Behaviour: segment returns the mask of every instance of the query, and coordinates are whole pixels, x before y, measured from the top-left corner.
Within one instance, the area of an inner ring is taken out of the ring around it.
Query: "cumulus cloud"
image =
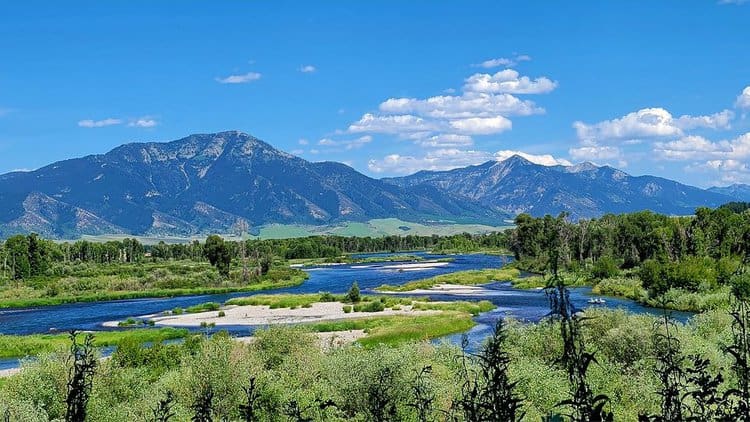
[[[300,72],[305,73],[313,73],[317,70],[315,66],[311,65],[304,65],[299,68],[299,70]]]
[[[654,138],[676,136],[682,135],[684,130],[699,128],[726,129],[730,127],[730,123],[735,114],[728,110],[710,115],[702,116],[695,116],[685,115],[675,118],[670,112],[663,108],[645,108],[628,114],[622,117],[591,124],[587,124],[577,120],[573,125],[580,140],[594,142],[605,142],[609,140],[622,140],[642,138]]]
[[[97,128],[111,126],[115,125],[119,125],[123,123],[122,119],[112,118],[108,118],[100,120],[87,119],[79,121],[78,124],[79,127],[90,128]]]
[[[687,160],[711,158],[713,159],[732,160],[745,159],[750,158],[750,132],[732,139],[713,142],[701,136],[689,136],[667,142],[656,142],[654,145],[654,152],[661,158],[669,160]]]
[[[150,128],[154,127],[158,125],[158,123],[155,119],[148,117],[142,117],[132,121],[127,125],[131,127]]]
[[[735,104],[736,107],[743,109],[750,109],[750,86],[747,86],[737,98]]]
[[[251,82],[256,81],[260,79],[262,75],[256,72],[248,72],[244,74],[230,75],[222,78],[217,76],[216,81],[222,84],[242,84]]]
[[[476,74],[468,78],[461,94],[451,95],[438,95],[424,98],[392,97],[379,104],[378,111],[364,114],[359,120],[350,124],[346,132],[351,133],[380,133],[394,136],[400,139],[411,140],[421,146],[431,148],[450,148],[471,146],[474,142],[471,136],[482,136],[498,134],[512,129],[513,124],[509,117],[543,114],[545,110],[530,100],[518,98],[515,94],[547,93],[557,84],[544,77],[532,80],[510,68],[492,75]],[[516,56],[515,60],[521,61],[531,59],[526,56]],[[452,94],[455,90],[446,91]]]
[[[747,183],[750,182],[750,170],[745,162],[731,159],[723,160],[718,159],[716,160],[710,160],[703,162],[697,162],[684,167],[687,172],[703,172],[711,174],[718,178],[711,183],[718,184]]]
[[[461,134],[470,135],[484,135],[501,133],[501,132],[512,129],[512,122],[507,118],[500,116],[493,117],[476,117],[454,120],[450,121],[449,124],[451,128]]]
[[[505,69],[492,75],[479,73],[473,75],[466,79],[464,87],[465,91],[497,94],[501,93],[518,94],[541,94],[550,92],[557,87],[557,82],[553,81],[546,77],[540,77],[533,80],[526,76],[521,76],[516,70],[510,69]]]
[[[380,104],[379,110],[386,113],[402,114],[409,113],[427,117],[448,119],[453,118],[484,117],[500,115],[505,116],[525,116],[544,113],[544,109],[536,106],[532,101],[520,99],[510,94],[489,95],[491,94],[469,92],[459,96],[435,96],[424,99],[408,98],[391,98]]]
[[[507,58],[503,57],[486,60],[480,63],[472,65],[474,67],[480,67],[488,69],[492,68],[501,67],[512,67],[517,65],[518,63],[531,60],[531,57],[527,55],[517,55],[511,58]]]
[[[360,148],[365,145],[371,142],[373,138],[369,135],[365,135],[355,139],[345,140],[335,140],[328,138],[324,138],[318,141],[318,145],[328,147],[335,147],[340,148],[344,150],[351,150]]]
[[[403,115],[377,115],[370,113],[366,113],[358,121],[353,123],[349,126],[348,131],[354,133],[368,132],[390,134],[407,134],[417,132],[427,132],[439,129],[439,125],[435,122],[426,120],[417,116],[405,114]]]

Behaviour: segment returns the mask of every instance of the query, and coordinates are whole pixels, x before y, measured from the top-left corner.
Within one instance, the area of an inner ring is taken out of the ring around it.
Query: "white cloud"
[[[542,93],[551,91],[557,84],[544,77],[533,80],[519,74],[515,70],[507,69],[494,75],[484,75],[488,80],[483,80],[480,73],[468,78],[461,94],[453,95],[440,95],[423,98],[396,97],[387,99],[380,104],[377,112],[366,113],[357,121],[350,124],[346,132],[351,133],[381,133],[412,141],[421,147],[448,149],[473,145],[474,141],[470,136],[498,134],[512,129],[513,123],[509,117],[542,114],[546,111],[529,100],[522,100],[512,93]],[[519,60],[530,60],[525,56],[515,56]]]
[[[741,5],[748,2],[750,0],[719,0],[718,3],[722,5],[730,4]]]
[[[142,117],[132,121],[127,125],[131,127],[150,128],[154,127],[158,125],[158,123],[155,119],[147,117]]]
[[[418,144],[424,147],[437,147],[441,148],[458,147],[464,147],[473,145],[473,139],[467,135],[449,134],[442,134],[430,136],[426,138],[422,137],[416,137],[417,144]]]
[[[317,70],[315,66],[311,65],[304,65],[299,68],[299,71],[303,73],[313,73]]]
[[[355,139],[349,140],[335,140],[328,138],[324,138],[318,141],[318,145],[322,146],[331,147],[340,147],[345,150],[349,150],[358,149],[367,144],[371,142],[373,138],[369,135],[365,135]]]
[[[300,138],[298,141],[298,144],[301,145],[308,145],[308,140],[304,138]]]
[[[512,69],[505,69],[492,75],[488,74],[475,74],[466,79],[464,90],[470,92],[477,92],[499,94],[499,93],[522,94],[537,94],[548,93],[556,88],[557,83],[545,77],[540,77],[533,80],[526,76],[520,76],[518,72]]]
[[[492,59],[486,60],[480,63],[472,65],[474,67],[490,68],[503,67],[512,67],[523,61],[530,61],[531,57],[527,55],[517,55],[512,58],[507,58],[503,57]]]
[[[97,128],[111,126],[115,125],[119,125],[123,123],[121,119],[111,118],[105,118],[107,119],[97,120],[88,119],[79,121],[78,124],[79,127],[90,128]]]
[[[736,107],[744,109],[750,109],[750,86],[746,86],[743,90],[741,94],[737,97],[735,104]]]
[[[304,150],[302,149],[293,149],[292,151],[291,149],[291,154],[296,155],[298,156],[303,154],[304,152]]]
[[[563,159],[556,158],[549,154],[538,155],[530,154],[520,151],[506,150],[496,151],[494,155],[496,160],[501,161],[505,160],[515,155],[520,156],[533,163],[545,166],[553,166],[558,165],[569,166],[573,164],[570,161]]]
[[[391,98],[380,104],[380,110],[385,113],[400,114],[414,114],[426,117],[437,118],[458,118],[520,115],[524,116],[543,113],[544,109],[538,107],[530,100],[521,100],[513,95],[507,94],[492,95],[483,93],[476,93],[470,92],[460,96],[437,96],[424,99],[408,98]]]
[[[715,142],[710,141],[700,136],[689,136],[668,142],[656,142],[654,145],[654,151],[658,157],[668,160],[678,160],[709,159],[732,160],[745,159],[750,158],[750,131],[734,139]]]
[[[679,117],[675,121],[676,126],[683,130],[688,130],[696,128],[723,129],[727,129],[731,128],[731,122],[734,117],[734,113],[729,110],[724,110],[722,111],[711,115],[695,116],[684,115]]]
[[[679,139],[667,142],[658,142],[654,143],[654,152],[661,158],[668,160],[681,160],[698,159],[718,151],[718,146],[701,136],[697,136],[693,135],[684,137]]]
[[[717,179],[711,182],[711,184],[750,183],[750,170],[745,162],[737,160],[729,159],[727,160],[710,160],[703,162],[699,162],[691,164],[685,167],[685,171],[693,173],[696,172],[703,172],[713,174]]]
[[[348,131],[354,133],[366,132],[392,134],[400,134],[438,130],[439,125],[435,123],[413,115],[388,115],[386,116],[367,113],[358,121],[353,123],[349,126]]]
[[[628,140],[642,138],[655,138],[681,136],[684,130],[699,128],[722,129],[729,128],[731,120],[735,115],[728,110],[705,116],[695,116],[683,115],[675,119],[670,112],[663,108],[645,108],[628,114],[622,117],[593,124],[587,124],[577,120],[573,125],[580,140],[590,143],[598,143],[616,140]]]
[[[512,128],[512,122],[507,118],[500,116],[486,118],[482,117],[475,117],[450,121],[449,123],[452,129],[457,131],[462,134],[471,135],[484,135],[501,133]]]
[[[222,84],[241,84],[259,80],[262,75],[256,72],[247,72],[249,73],[234,75],[230,75],[223,78],[217,77],[216,81]]]

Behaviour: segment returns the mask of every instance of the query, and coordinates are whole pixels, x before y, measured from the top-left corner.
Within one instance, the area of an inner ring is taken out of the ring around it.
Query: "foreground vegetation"
[[[249,345],[233,342],[227,335],[215,335],[210,339],[192,335],[184,344],[147,346],[125,345],[108,361],[99,362],[94,373],[87,420],[98,421],[153,420],[160,401],[172,397],[169,406],[174,421],[189,421],[207,392],[213,392],[209,410],[214,420],[242,420],[242,407],[248,404],[246,390],[254,385],[255,400],[251,403],[259,420],[289,420],[289,413],[299,411],[310,420],[373,420],[383,399],[392,417],[379,420],[421,420],[415,405],[427,396],[430,420],[443,420],[446,414],[467,421],[463,407],[467,392],[465,385],[482,363],[453,346],[417,342],[422,326],[411,336],[395,324],[386,329],[378,318],[317,324],[311,327],[274,328],[256,334],[257,340]],[[662,344],[659,340],[660,328],[652,317],[631,315],[621,311],[591,310],[582,329],[582,341],[598,354],[585,379],[593,391],[606,393],[610,399],[606,409],[613,412],[615,420],[636,420],[640,414],[659,413],[661,405],[657,353]],[[528,325],[509,321],[502,347],[507,354],[509,382],[515,383],[514,394],[523,398],[521,409],[527,420],[540,420],[543,416],[562,411],[558,404],[570,396],[563,363],[559,361],[563,348],[559,321]],[[71,363],[63,349],[26,364],[25,370],[0,388],[0,413],[7,407],[15,421],[45,421],[65,416],[66,383]],[[729,381],[720,391],[737,384],[731,357],[719,345],[732,343],[732,318],[716,310],[699,316],[689,324],[673,326],[674,339],[680,344],[680,356],[701,355],[711,359],[709,370]],[[368,329],[373,334],[361,342],[366,348],[351,346],[321,351],[310,331],[336,331],[344,329]],[[423,327],[431,325],[432,314],[418,317]],[[319,404],[330,401],[334,405],[321,410]],[[425,388],[421,393],[416,392],[419,385]],[[686,407],[695,399],[685,399]]]

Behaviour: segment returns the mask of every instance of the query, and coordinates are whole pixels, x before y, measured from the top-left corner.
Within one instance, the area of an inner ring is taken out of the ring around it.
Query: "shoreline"
[[[191,314],[171,315],[156,314],[144,315],[136,318],[153,321],[156,326],[184,328],[200,328],[210,324],[217,327],[226,326],[261,326],[311,323],[329,321],[337,321],[378,316],[409,315],[425,315],[439,312],[440,311],[416,310],[410,305],[401,306],[396,310],[390,308],[377,312],[345,312],[343,307],[352,307],[352,305],[336,301],[338,302],[322,302],[314,303],[308,307],[290,308],[272,308],[267,305],[231,305],[223,307],[219,310]],[[108,321],[102,325],[109,328],[114,328],[119,326],[120,321]],[[225,316],[218,316],[222,311]]]

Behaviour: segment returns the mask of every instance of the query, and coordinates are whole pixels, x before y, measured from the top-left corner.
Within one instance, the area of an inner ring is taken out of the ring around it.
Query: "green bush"
[[[361,311],[364,312],[380,312],[384,311],[385,307],[382,301],[373,301],[365,304],[361,307]]]
[[[342,309],[344,313],[348,314],[352,312],[352,306],[348,305],[344,305]]]
[[[346,296],[346,301],[352,303],[357,303],[361,301],[360,290],[358,286],[358,283],[355,281],[352,285],[348,292]]]
[[[618,275],[620,270],[618,265],[614,258],[610,256],[601,256],[595,263],[592,268],[591,272],[593,278],[601,280],[601,279],[610,278],[614,277]]]
[[[334,302],[338,300],[334,295],[329,292],[325,292],[321,293],[319,301],[322,302]]]

